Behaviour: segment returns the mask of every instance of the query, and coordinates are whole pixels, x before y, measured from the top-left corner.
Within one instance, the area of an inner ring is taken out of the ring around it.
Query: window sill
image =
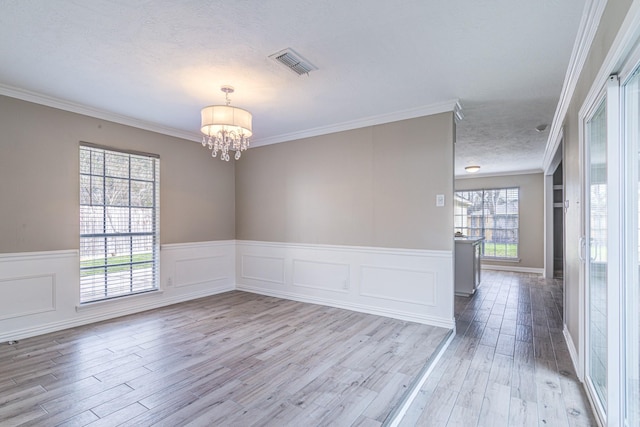
[[[76,312],[79,312],[99,307],[106,305],[114,304],[118,301],[127,301],[133,299],[139,299],[153,295],[160,295],[165,292],[161,289],[154,289],[156,290],[151,290],[133,294],[101,300],[93,301],[76,305]]]

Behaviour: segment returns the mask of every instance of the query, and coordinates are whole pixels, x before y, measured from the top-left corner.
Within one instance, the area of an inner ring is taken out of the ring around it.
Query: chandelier
[[[252,135],[252,114],[246,110],[230,106],[229,94],[234,92],[234,88],[230,86],[222,86],[221,91],[225,93],[226,104],[207,106],[201,110],[201,131],[204,135],[202,141],[203,147],[208,147],[212,152],[212,157],[217,157],[219,151],[221,160],[230,161],[229,151],[235,151],[235,159],[238,160],[241,156],[241,151],[246,150],[249,146],[249,139]]]

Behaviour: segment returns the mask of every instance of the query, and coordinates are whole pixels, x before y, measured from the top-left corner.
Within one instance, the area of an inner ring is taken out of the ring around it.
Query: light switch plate
[[[443,194],[440,194],[436,195],[436,206],[439,207],[444,207],[445,203],[445,195]]]

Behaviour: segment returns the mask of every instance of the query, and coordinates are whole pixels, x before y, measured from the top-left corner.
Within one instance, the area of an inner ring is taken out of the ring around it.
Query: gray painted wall
[[[159,154],[161,164],[161,190],[160,199],[161,243],[175,243],[235,239],[235,205],[234,164],[211,158],[208,151],[196,143],[6,97],[0,97],[0,253],[8,253],[73,249],[79,248],[79,159],[78,148],[80,140],[106,146]]]
[[[532,174],[456,179],[455,184],[455,190],[472,190],[511,187],[520,187],[519,218],[519,254],[520,262],[516,263],[483,260],[483,264],[500,265],[515,267],[534,268],[544,268],[544,174]]]
[[[442,250],[453,250],[453,159],[454,121],[452,112],[434,115],[250,149],[236,166],[236,239],[244,240]],[[436,194],[445,194],[446,207],[435,207]]]
[[[588,57],[571,100],[567,113],[563,119],[564,127],[564,148],[563,165],[565,176],[565,199],[569,200],[570,204],[565,217],[565,285],[566,317],[565,322],[576,348],[580,351],[582,345],[579,339],[579,307],[582,302],[579,298],[580,272],[582,265],[578,256],[578,241],[583,232],[580,171],[581,160],[579,153],[579,112],[586,97],[622,23],[630,6],[631,0],[608,1]]]

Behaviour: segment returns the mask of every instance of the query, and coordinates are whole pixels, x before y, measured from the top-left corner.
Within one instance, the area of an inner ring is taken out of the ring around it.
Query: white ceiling
[[[1,0],[0,5],[0,93],[26,98],[54,99],[149,123],[198,139],[200,109],[206,105],[223,103],[222,84],[235,86],[231,104],[253,112],[254,146],[393,118],[409,117],[441,109],[459,99],[465,118],[457,128],[456,175],[464,174],[464,165],[479,164],[484,174],[540,169],[548,132],[536,133],[535,126],[552,121],[586,0],[227,0]],[[299,77],[267,57],[289,46],[318,67],[318,71]]]

